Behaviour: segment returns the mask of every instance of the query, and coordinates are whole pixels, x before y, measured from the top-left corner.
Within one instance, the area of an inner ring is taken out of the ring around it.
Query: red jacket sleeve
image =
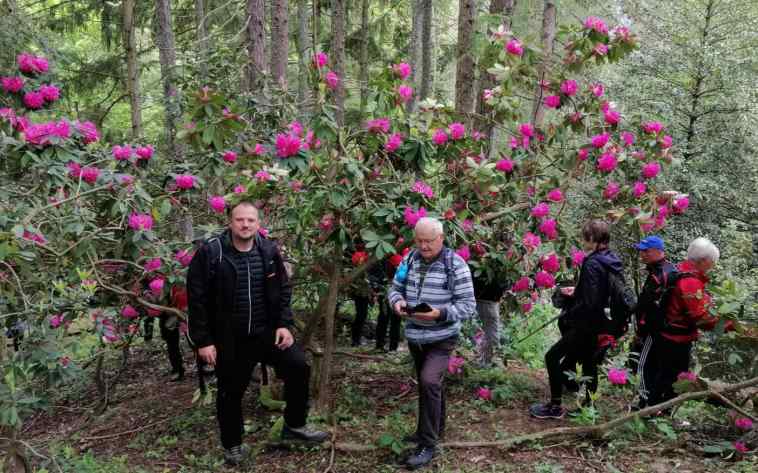
[[[706,293],[704,283],[698,279],[693,277],[687,277],[680,280],[677,284],[680,294],[680,298],[684,307],[686,316],[696,324],[700,328],[706,330],[712,330],[718,322],[718,318],[711,316],[708,311],[711,301],[710,296]]]

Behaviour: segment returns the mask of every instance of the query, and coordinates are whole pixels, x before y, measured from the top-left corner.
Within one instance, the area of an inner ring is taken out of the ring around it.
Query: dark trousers
[[[274,334],[270,331],[258,336],[237,338],[235,342],[234,358],[226,361],[220,352],[216,369],[218,381],[217,414],[221,435],[221,444],[227,449],[241,444],[241,438],[243,430],[242,399],[249,383],[254,366],[259,362],[274,367],[277,376],[284,381],[284,396],[286,404],[284,415],[285,422],[289,427],[298,428],[304,426],[306,422],[308,406],[308,392],[310,369],[306,362],[302,347],[296,344],[285,350],[280,350],[274,346]]]
[[[353,299],[355,306],[355,311],[356,313],[354,321],[351,328],[351,336],[353,344],[358,344],[360,341],[367,316],[370,303],[370,299],[366,296],[354,296]]]
[[[597,343],[597,337],[596,333],[573,328],[567,328],[561,338],[548,351],[545,356],[545,362],[549,378],[551,403],[560,405],[564,386],[578,389],[578,385],[568,379],[565,371],[576,371],[576,363],[580,364],[582,368],[582,376],[587,376],[591,378],[587,387],[589,392],[595,392],[598,384],[598,363],[602,360],[602,356],[598,356]]]
[[[167,354],[171,368],[171,373],[184,373],[183,360],[182,353],[180,347],[180,335],[178,327],[178,322],[174,323],[173,328],[167,326],[171,316],[165,315],[159,316],[159,326],[161,337],[166,343]],[[146,317],[144,321],[145,339],[150,341],[153,336],[154,321],[155,317]]]
[[[656,342],[656,337],[652,335],[647,335],[642,341],[639,348],[639,361],[637,365],[637,372],[640,378],[639,395],[640,396],[639,407],[642,408],[649,404],[649,400],[652,388],[657,381],[659,367],[661,363],[660,342]]]
[[[409,342],[409,347],[413,358],[418,381],[419,395],[419,407],[417,427],[417,434],[419,438],[419,445],[426,446],[435,446],[439,438],[444,434],[446,413],[445,404],[445,395],[443,382],[450,354],[457,344],[457,336],[448,339],[426,344],[418,344]]]
[[[655,335],[653,345],[657,352],[657,356],[656,371],[654,379],[649,387],[648,405],[653,405],[661,403],[676,397],[676,393],[673,388],[673,384],[677,379],[679,374],[683,372],[688,371],[689,367],[692,343],[680,343],[674,342],[660,335]]]
[[[400,334],[401,320],[400,316],[393,311],[385,297],[380,297],[381,300],[379,309],[380,309],[377,321],[376,334],[376,348],[381,350],[384,346],[388,325],[389,327],[389,350],[393,351],[397,350],[399,342]]]

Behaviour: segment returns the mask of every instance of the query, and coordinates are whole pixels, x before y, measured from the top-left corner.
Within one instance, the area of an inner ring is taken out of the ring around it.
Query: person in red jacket
[[[676,267],[679,275],[666,303],[665,316],[660,333],[655,334],[654,344],[659,351],[657,375],[650,389],[648,404],[653,405],[664,402],[676,396],[672,386],[680,373],[688,371],[693,343],[698,339],[700,330],[713,330],[720,320],[710,314],[711,298],[706,291],[706,286],[709,280],[707,274],[719,259],[719,250],[712,242],[704,238],[697,238],[688,246],[687,259]],[[732,325],[727,322],[725,329],[730,330]]]

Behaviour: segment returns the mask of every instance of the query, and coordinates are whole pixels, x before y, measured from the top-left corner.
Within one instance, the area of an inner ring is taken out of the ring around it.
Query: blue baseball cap
[[[638,244],[634,245],[637,250],[657,249],[663,251],[664,249],[664,241],[660,236],[656,235],[652,235],[642,239]]]

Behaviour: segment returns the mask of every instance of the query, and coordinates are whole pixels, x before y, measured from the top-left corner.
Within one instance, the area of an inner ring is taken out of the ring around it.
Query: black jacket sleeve
[[[273,260],[275,265],[276,271],[280,276],[279,301],[279,318],[276,324],[276,328],[291,328],[294,324],[293,316],[291,308],[292,287],[284,265],[284,260],[279,250],[275,248]]]
[[[605,270],[602,264],[597,261],[591,260],[586,263],[582,269],[574,296],[574,301],[572,306],[567,312],[567,318],[574,321],[578,322],[586,327],[591,328],[601,321],[598,317],[603,317],[605,305],[603,295],[607,293],[604,280]]]
[[[203,245],[197,251],[190,264],[187,275],[188,307],[188,338],[195,348],[201,348],[215,344],[212,329],[214,322],[215,312],[212,308],[209,258],[207,245]]]

